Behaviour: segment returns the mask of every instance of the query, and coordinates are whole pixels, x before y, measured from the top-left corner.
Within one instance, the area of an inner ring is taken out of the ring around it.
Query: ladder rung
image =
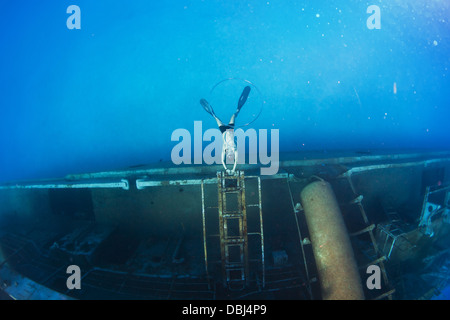
[[[245,242],[246,241],[242,238],[231,238],[229,237],[224,239],[225,245],[240,244]]]
[[[368,266],[377,264],[381,262],[383,262],[387,260],[385,255],[381,257],[376,259],[370,262],[364,266],[359,267],[360,270],[366,270]]]
[[[222,210],[222,214],[236,214],[241,213],[239,210]]]
[[[224,218],[240,218],[244,215],[242,213],[236,212],[226,212],[228,213],[223,213],[222,216]]]
[[[241,283],[241,287],[240,290],[243,289],[243,285],[245,282],[245,277],[244,273],[241,273],[241,275],[236,275],[232,277],[231,276],[227,276],[227,280],[229,288],[230,288],[234,285],[232,284],[236,285],[236,283]]]
[[[261,205],[257,204],[246,204],[246,207],[258,207]]]
[[[224,175],[223,174],[222,179],[231,180],[238,180],[240,177],[236,175]]]
[[[234,188],[222,188],[222,193],[228,193],[226,194],[236,193],[240,193],[241,189],[242,188],[236,187],[232,187]]]
[[[363,229],[358,231],[351,234],[350,235],[351,237],[360,235],[364,233],[369,232],[373,230],[374,230],[375,226],[374,224],[373,224]]]
[[[240,276],[239,278],[233,279],[227,279],[227,282],[230,283],[244,283],[245,281],[245,279],[242,279]]]

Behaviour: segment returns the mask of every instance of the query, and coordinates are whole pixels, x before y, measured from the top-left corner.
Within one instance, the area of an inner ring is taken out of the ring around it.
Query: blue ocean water
[[[265,102],[261,115],[251,126],[256,129],[280,129],[280,152],[308,150],[450,148],[449,132],[450,107],[450,3],[442,0],[422,1],[235,1],[201,0],[145,1],[28,1],[19,0],[0,2],[0,151],[0,181],[57,177],[72,173],[113,169],[144,163],[169,161],[174,143],[170,136],[176,128],[184,128],[193,133],[194,121],[203,121],[203,129],[215,127],[215,121],[200,107],[199,100],[208,94],[215,84],[226,78],[247,79],[259,89]],[[66,11],[71,4],[80,7],[81,29],[68,29],[66,21],[72,15]],[[381,29],[368,29],[366,21],[372,15],[366,11],[371,4],[380,7]],[[232,104],[230,114],[236,109]]]

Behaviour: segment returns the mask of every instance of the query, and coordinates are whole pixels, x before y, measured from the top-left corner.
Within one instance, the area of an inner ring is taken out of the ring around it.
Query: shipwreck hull
[[[61,295],[47,296],[55,298],[97,299],[322,299],[320,277],[312,248],[314,244],[307,225],[300,195],[307,185],[319,179],[327,181],[335,194],[351,244],[366,299],[402,299],[404,292],[397,288],[403,266],[417,259],[427,264],[430,255],[438,255],[447,240],[449,199],[446,187],[450,184],[450,152],[419,152],[367,154],[348,153],[296,155],[281,160],[278,175],[260,176],[258,167],[247,165],[238,168],[240,176],[225,181],[220,166],[185,166],[143,167],[107,172],[71,175],[61,179],[9,183],[0,186],[0,233],[2,290],[14,297],[36,299],[36,295],[17,294],[13,289],[12,272],[34,283],[37,291],[44,287]],[[366,285],[367,265],[379,265],[382,274],[381,289],[369,289]],[[67,288],[68,265],[78,265],[81,270],[81,290]],[[417,298],[426,294],[431,288],[424,288]]]

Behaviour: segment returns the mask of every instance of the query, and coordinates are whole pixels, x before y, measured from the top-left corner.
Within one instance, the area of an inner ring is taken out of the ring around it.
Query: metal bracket
[[[427,187],[426,190],[422,208],[422,210],[418,226],[425,229],[424,234],[430,237],[434,236],[434,232],[432,228],[432,218],[438,215],[438,214],[442,214],[443,222],[450,223],[450,186],[445,186],[436,189],[431,187]],[[445,191],[445,199],[443,204],[434,203],[429,200],[429,196],[432,194],[440,193]]]
[[[434,230],[433,232],[431,218],[437,214],[441,208],[441,206],[437,204],[434,204],[430,202],[426,202],[422,209],[422,212],[421,219],[419,223],[419,227],[425,227],[425,235],[429,235],[427,236],[431,237],[434,235]]]

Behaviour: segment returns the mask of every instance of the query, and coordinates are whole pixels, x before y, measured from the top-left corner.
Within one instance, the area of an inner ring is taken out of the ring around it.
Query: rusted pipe
[[[313,251],[318,271],[323,300],[357,300],[364,299],[363,291],[357,265],[354,256],[347,230],[333,191],[330,184],[325,181],[317,181],[306,186],[302,191],[300,196],[308,227]]]

